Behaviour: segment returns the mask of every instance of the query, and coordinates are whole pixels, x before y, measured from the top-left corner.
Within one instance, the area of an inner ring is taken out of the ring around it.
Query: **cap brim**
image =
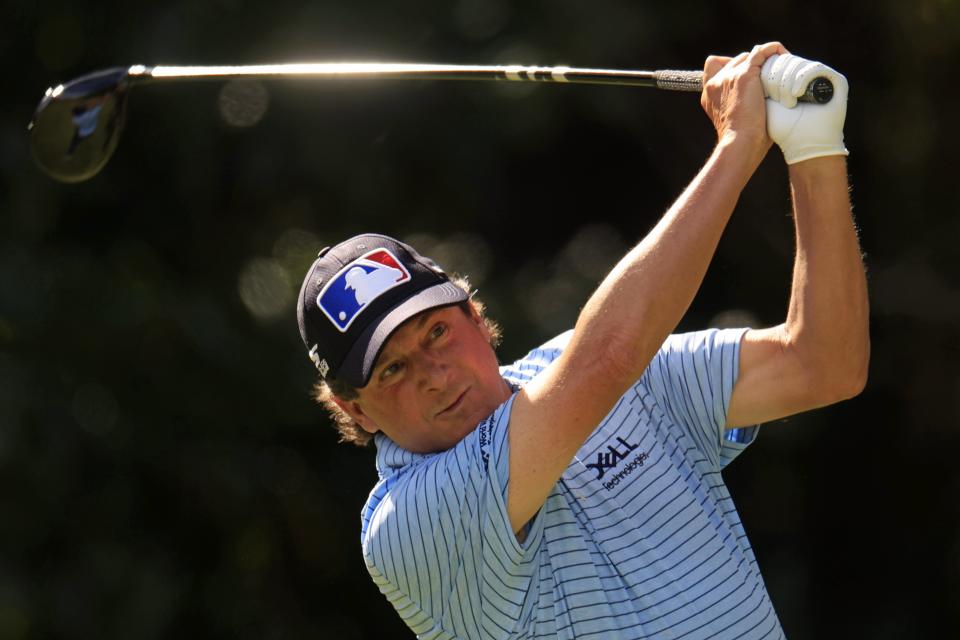
[[[406,321],[421,312],[462,302],[469,298],[468,293],[450,281],[428,287],[412,296],[399,305],[391,309],[372,322],[358,338],[348,353],[336,376],[356,388],[364,387],[368,382],[377,359],[390,336]]]

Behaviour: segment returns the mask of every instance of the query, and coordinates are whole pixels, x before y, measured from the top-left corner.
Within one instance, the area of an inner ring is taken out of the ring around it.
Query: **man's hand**
[[[704,67],[704,87],[701,97],[701,105],[713,123],[718,135],[718,143],[736,142],[752,163],[751,172],[762,160],[772,143],[767,131],[766,112],[763,86],[760,81],[760,71],[766,61],[772,56],[787,54],[787,50],[778,41],[755,46],[750,52],[744,52],[732,58],[720,56],[711,56],[706,59]]]
[[[825,65],[788,54],[770,56],[763,65],[761,75],[763,86],[767,95],[767,127],[770,136],[780,147],[788,165],[814,158],[833,155],[848,155],[843,138],[843,127],[845,118],[848,84],[844,76]],[[796,98],[804,93],[809,83],[817,77],[826,77],[833,83],[834,91],[832,99],[826,104],[798,103]]]

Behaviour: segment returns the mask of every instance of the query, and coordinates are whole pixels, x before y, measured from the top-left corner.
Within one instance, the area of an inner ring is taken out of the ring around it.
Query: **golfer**
[[[345,440],[376,442],[378,479],[361,514],[362,552],[372,579],[405,622],[420,638],[740,638],[784,637],[742,524],[719,472],[757,437],[757,425],[852,397],[864,387],[869,356],[868,309],[864,272],[848,197],[843,130],[847,90],[846,78],[824,65],[794,56],[774,41],[732,57],[707,57],[702,105],[717,131],[717,143],[702,169],[650,233],[621,259],[584,304],[575,326],[502,369],[493,350],[500,333],[463,281],[455,280],[413,248],[386,236],[366,234],[322,251],[303,282],[298,311],[301,334],[320,376],[318,394],[333,412]],[[788,163],[797,240],[791,297],[784,323],[771,328],[702,331],[671,335],[695,295],[740,193],[775,141]],[[831,79],[836,93],[828,104],[796,103],[806,86],[817,76]]]

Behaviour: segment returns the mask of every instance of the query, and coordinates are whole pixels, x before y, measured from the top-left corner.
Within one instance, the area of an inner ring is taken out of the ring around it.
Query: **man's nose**
[[[441,359],[430,354],[426,354],[419,358],[418,369],[422,388],[428,391],[445,389],[448,370],[445,362]]]

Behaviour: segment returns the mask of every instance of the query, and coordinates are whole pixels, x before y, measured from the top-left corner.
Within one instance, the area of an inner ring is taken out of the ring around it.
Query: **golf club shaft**
[[[161,65],[150,67],[135,65],[128,69],[128,78],[132,83],[163,79],[202,79],[245,78],[268,79],[282,77],[328,79],[393,79],[525,81],[582,84],[598,84],[645,87],[684,91],[699,92],[702,87],[702,71],[649,71],[621,70],[513,65],[491,66],[400,63],[292,63],[284,64],[234,66],[173,66]]]
[[[634,86],[693,92],[701,92],[703,79],[702,71],[643,71],[513,65],[489,66],[389,63],[295,63],[289,64],[233,66],[135,66],[104,69],[49,88],[37,107],[30,125],[32,150],[37,163],[52,177],[65,182],[76,182],[88,179],[100,171],[112,154],[123,126],[127,93],[134,85],[194,79],[279,79],[283,78],[329,80],[365,79],[482,80]],[[832,98],[834,88],[827,77],[814,78],[798,101],[825,103]]]

